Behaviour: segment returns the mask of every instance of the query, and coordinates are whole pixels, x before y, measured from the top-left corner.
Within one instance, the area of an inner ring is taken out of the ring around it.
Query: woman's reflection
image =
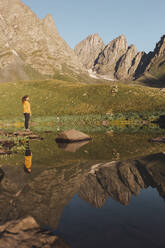
[[[26,148],[25,153],[25,167],[24,167],[26,172],[31,173],[32,158],[32,153],[30,149],[30,144],[28,140],[26,143],[26,145],[25,150]]]

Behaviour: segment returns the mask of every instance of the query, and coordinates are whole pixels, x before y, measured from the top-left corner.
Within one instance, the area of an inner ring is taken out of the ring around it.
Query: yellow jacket
[[[23,103],[23,107],[24,113],[28,113],[31,114],[31,112],[30,103],[27,101],[26,101]]]
[[[31,169],[32,161],[32,152],[30,156],[25,156],[25,166],[27,169]]]

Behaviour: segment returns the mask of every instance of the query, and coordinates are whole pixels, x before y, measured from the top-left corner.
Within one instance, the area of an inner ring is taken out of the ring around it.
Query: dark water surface
[[[24,172],[25,154],[21,152],[10,157],[0,157],[0,175],[2,175],[0,187],[0,225],[9,220],[19,219],[28,216],[32,216],[42,228],[48,228],[61,237],[68,243],[69,247],[77,248],[100,247],[135,247],[165,248],[165,242],[165,148],[165,144],[152,143],[148,141],[153,137],[159,136],[159,133],[155,134],[147,132],[129,133],[103,133],[91,134],[93,141],[78,144],[60,145],[56,144],[55,139],[55,133],[47,134],[42,133],[44,141],[31,141],[29,147],[32,153],[32,157],[31,174]]]

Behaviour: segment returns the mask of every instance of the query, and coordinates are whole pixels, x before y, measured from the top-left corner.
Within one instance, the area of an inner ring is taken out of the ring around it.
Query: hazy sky
[[[61,36],[72,48],[79,42],[88,36],[89,34],[98,33],[106,44],[113,39],[122,34],[126,35],[129,44],[135,44],[139,51],[143,50],[147,52],[154,49],[156,43],[165,32],[165,0],[92,0],[22,0],[41,18],[42,18],[49,13],[53,16],[55,23]]]

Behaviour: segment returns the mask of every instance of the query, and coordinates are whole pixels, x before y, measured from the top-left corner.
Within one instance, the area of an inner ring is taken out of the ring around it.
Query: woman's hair
[[[29,96],[27,95],[26,95],[22,97],[22,103],[24,103]]]

